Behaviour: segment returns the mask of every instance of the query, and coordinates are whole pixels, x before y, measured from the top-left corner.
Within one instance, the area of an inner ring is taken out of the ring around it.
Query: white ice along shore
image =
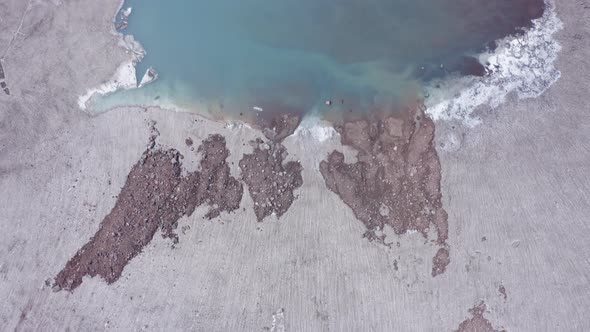
[[[146,53],[144,49],[139,42],[134,39],[133,35],[126,35],[118,34],[122,37],[119,41],[119,46],[123,48],[131,58],[120,64],[111,78],[99,86],[88,89],[85,94],[78,97],[78,105],[81,110],[87,110],[88,104],[91,99],[97,95],[106,95],[121,90],[138,88],[156,80],[158,75],[154,68],[148,68],[142,78],[141,82],[137,83],[136,64],[142,60]],[[131,14],[131,6],[121,13],[127,17]]]
[[[546,8],[542,17],[533,21],[533,26],[521,36],[511,36],[497,42],[498,48],[491,53],[484,53],[479,56],[480,63],[485,64],[490,74],[483,77],[462,77],[448,78],[433,82],[426,90],[428,98],[426,99],[427,113],[435,120],[458,120],[471,127],[480,123],[480,119],[472,117],[472,113],[478,106],[486,104],[494,108],[504,102],[505,98],[510,92],[515,91],[519,98],[534,98],[540,95],[560,77],[560,72],[555,68],[554,63],[561,48],[559,44],[552,38],[554,33],[563,28],[561,20],[557,17],[554,2],[546,0]]]

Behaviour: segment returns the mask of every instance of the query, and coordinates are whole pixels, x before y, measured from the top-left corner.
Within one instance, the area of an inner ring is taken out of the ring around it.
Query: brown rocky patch
[[[233,211],[239,207],[243,191],[242,185],[230,175],[226,159],[229,153],[225,145],[225,139],[219,135],[213,135],[203,142],[198,150],[202,155],[201,170],[181,176],[181,154],[173,149],[163,150],[155,148],[155,139],[158,134],[154,127],[148,148],[137,163],[132,168],[113,208],[101,223],[98,232],[67,263],[65,267],[56,277],[55,284],[56,289],[73,290],[81,284],[84,276],[100,276],[109,284],[115,282],[120,276],[127,263],[141,252],[144,247],[150,242],[158,228],[162,229],[163,235],[177,242],[178,238],[175,231],[178,219],[185,215],[191,215],[197,206],[205,203],[211,208],[205,217],[212,218],[217,216],[223,211]]]
[[[366,237],[371,240],[384,240],[384,235],[380,235],[385,225],[391,226],[396,234],[403,234],[410,230],[418,231],[426,238],[431,226],[437,230],[436,243],[440,248],[433,261],[433,277],[443,272],[449,262],[449,250],[447,245],[448,229],[447,215],[442,206],[440,188],[441,172],[439,159],[433,143],[434,135],[434,122],[424,114],[420,107],[413,109],[407,109],[401,112],[377,118],[347,122],[337,129],[341,135],[342,144],[357,149],[357,163],[346,163],[342,152],[334,151],[320,165],[320,170],[328,188],[339,196],[353,211],[355,215],[367,228]]]
[[[301,122],[301,116],[294,110],[289,109],[285,110],[284,109],[279,112],[275,111],[276,112],[265,111],[257,118],[258,126],[260,126],[266,138],[276,143],[280,143],[287,137],[293,134]]]
[[[447,267],[450,262],[449,252],[447,248],[440,248],[437,252],[433,258],[432,269],[431,275],[434,277],[445,272]]]
[[[304,183],[301,175],[302,167],[299,162],[291,161],[283,163],[288,154],[285,148],[279,143],[272,142],[266,143],[259,139],[254,142],[254,151],[250,154],[245,154],[239,164],[242,174],[242,179],[248,186],[249,192],[254,202],[254,210],[258,220],[261,221],[266,217],[274,213],[277,217],[281,217],[289,208],[295,199],[294,190],[298,188]]]
[[[456,331],[459,332],[500,332],[502,331],[494,329],[492,325],[488,320],[483,317],[486,307],[484,301],[479,304],[468,311],[472,314],[472,318],[467,319],[461,323]]]
[[[254,202],[254,210],[259,222],[273,213],[280,218],[289,208],[295,199],[294,190],[300,187],[303,183],[301,173],[303,168],[299,162],[292,161],[283,163],[288,155],[287,150],[281,143],[284,139],[294,133],[301,121],[300,116],[293,112],[277,112],[264,114],[258,120],[262,128],[263,133],[268,140],[267,143],[260,139],[251,142],[254,148],[253,153],[244,155],[239,164],[242,174],[242,179],[248,186],[248,190]]]
[[[502,285],[500,285],[498,290],[501,295],[505,301],[506,299],[507,301],[507,295],[506,288]]]

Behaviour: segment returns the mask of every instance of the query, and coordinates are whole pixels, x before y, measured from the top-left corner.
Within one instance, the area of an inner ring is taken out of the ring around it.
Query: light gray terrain
[[[109,79],[120,63],[130,57],[120,46],[112,24],[119,1],[3,0],[0,4],[0,56],[11,95],[0,93],[0,329],[5,331],[56,330],[341,331],[452,331],[471,316],[468,310],[485,301],[485,318],[499,331],[590,331],[590,279],[590,117],[588,106],[590,87],[590,1],[560,1],[556,8],[565,28],[555,36],[563,48],[557,62],[562,78],[539,98],[522,100],[512,97],[498,109],[478,111],[484,123],[471,129],[449,122],[437,122],[437,145],[442,168],[443,205],[448,214],[451,261],[445,273],[434,278],[429,273],[436,248],[419,234],[391,235],[387,239],[401,243],[390,248],[362,238],[365,228],[338,196],[327,190],[317,165],[335,148],[343,150],[337,136],[321,144],[305,135],[290,136],[283,142],[290,154],[287,159],[302,162],[304,183],[286,215],[257,223],[250,196],[244,195],[240,211],[205,221],[205,208],[179,220],[179,241],[177,245],[157,234],[151,243],[126,266],[119,281],[109,285],[99,278],[87,278],[74,292],[52,290],[52,281],[73,255],[90,239],[113,206],[129,172],[147,146],[151,121],[157,121],[158,144],[180,150],[187,168],[197,167],[198,158],[184,142],[190,136],[197,144],[212,132],[226,136],[233,176],[239,176],[238,159],[253,148],[246,143],[262,134],[246,126],[228,126],[190,114],[156,109],[124,108],[93,116],[78,110],[77,96]],[[444,144],[452,135],[460,140],[460,146]]]

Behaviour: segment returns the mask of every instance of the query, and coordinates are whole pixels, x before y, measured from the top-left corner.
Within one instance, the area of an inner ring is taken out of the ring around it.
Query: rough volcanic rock
[[[181,170],[179,160],[180,154],[174,150],[166,151],[148,151],[132,169],[112,211],[103,220],[97,233],[76,254],[66,265],[56,278],[56,285],[63,289],[74,289],[82,283],[83,276],[88,275],[92,277],[99,275],[103,277],[107,283],[112,283],[118,279],[127,263],[140,252],[151,240],[154,234],[160,225],[173,222],[169,219],[174,213],[174,208],[172,197],[181,180]]]
[[[226,160],[229,154],[223,136],[213,135],[203,142],[199,149],[202,154],[201,171],[192,172],[185,176],[181,175],[181,154],[174,149],[162,150],[154,148],[157,131],[154,127],[148,148],[130,172],[114,207],[101,223],[98,232],[67,263],[65,267],[57,276],[55,282],[56,288],[72,290],[80,285],[85,275],[93,276],[100,275],[109,284],[115,282],[120,276],[127,263],[141,252],[144,247],[150,242],[158,228],[162,229],[163,235],[177,242],[178,238],[174,232],[178,219],[185,215],[191,215],[197,206],[205,203],[211,207],[206,217],[211,218],[218,216],[221,211],[232,211],[238,208],[243,192],[242,186],[235,178],[231,177]]]
[[[419,107],[376,119],[347,122],[337,130],[341,133],[342,144],[350,146],[358,151],[356,163],[345,163],[343,153],[334,150],[328,158],[320,163],[320,171],[328,188],[339,196],[353,211],[355,216],[367,226],[366,238],[383,240],[383,236],[378,237],[375,231],[382,231],[385,224],[392,226],[396,234],[403,234],[410,230],[419,231],[425,238],[431,227],[435,227],[437,234],[437,244],[446,251],[446,260],[441,252],[437,253],[438,261],[433,263],[449,262],[446,242],[448,235],[447,215],[442,206],[440,188],[441,172],[439,159],[433,144],[434,132],[434,122],[425,116]],[[436,271],[444,271],[446,266],[438,265]]]
[[[301,174],[303,168],[299,162],[292,161],[282,164],[288,155],[286,148],[281,144],[284,139],[294,133],[301,121],[301,117],[295,110],[271,104],[257,117],[257,124],[261,129],[268,142],[258,139],[252,142],[254,149],[253,153],[244,155],[239,164],[242,174],[242,179],[248,186],[249,193],[254,202],[254,210],[259,222],[273,213],[278,217],[282,216],[289,208],[295,199],[294,190],[300,187],[303,182]]]
[[[295,110],[272,104],[266,107],[264,112],[259,115],[257,122],[268,142],[266,143],[260,139],[251,142],[254,148],[253,153],[244,155],[239,164],[242,174],[242,179],[248,186],[249,193],[254,202],[254,210],[259,222],[273,213],[280,218],[289,208],[295,199],[294,190],[300,187],[303,183],[301,173],[303,168],[299,162],[292,161],[282,164],[288,155],[286,148],[280,143],[287,137],[292,135],[301,122],[301,115]]]
[[[468,311],[472,314],[472,318],[466,320],[461,323],[456,331],[459,332],[502,332],[494,329],[492,325],[488,320],[483,317],[483,313],[486,311],[486,306],[484,302],[482,302]]]
[[[440,248],[437,252],[433,258],[432,269],[431,275],[434,277],[445,272],[447,266],[450,262],[449,252],[447,248]]]
[[[252,154],[245,154],[239,163],[242,173],[242,178],[248,186],[249,192],[254,202],[254,210],[258,220],[261,221],[266,217],[274,213],[280,218],[288,209],[295,199],[294,190],[298,188],[304,183],[301,175],[302,167],[299,162],[292,161],[282,164],[288,154],[285,148],[279,143],[270,142],[270,144],[265,143],[259,139],[254,142],[254,150]]]
[[[200,163],[201,167],[200,172],[193,172],[196,177],[198,173],[199,181],[187,181],[192,186],[189,193],[193,193],[192,199],[196,199],[195,207],[203,203],[209,205],[210,209],[206,216],[209,219],[217,217],[222,211],[232,211],[238,209],[243,193],[243,188],[241,183],[235,178],[230,175],[230,168],[226,161],[229,155],[229,151],[226,147],[225,137],[219,135],[212,135],[196,150],[202,154]],[[191,205],[191,208],[185,212],[190,215],[195,210]]]
[[[274,142],[282,142],[287,137],[293,134],[301,122],[301,116],[293,112],[279,113],[268,113],[268,112],[259,118],[259,124],[262,128],[263,133],[265,137]]]

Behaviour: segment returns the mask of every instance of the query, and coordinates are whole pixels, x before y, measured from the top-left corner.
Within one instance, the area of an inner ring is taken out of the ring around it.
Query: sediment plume
[[[425,116],[421,107],[404,108],[403,111],[369,119],[347,122],[337,128],[341,136],[342,144],[351,147],[357,151],[357,161],[353,163],[346,163],[342,152],[336,150],[329,154],[328,158],[320,163],[320,171],[329,190],[337,194],[353,211],[355,215],[367,228],[364,236],[369,239],[384,242],[385,236],[382,231],[385,225],[391,226],[395,233],[400,235],[412,230],[420,232],[426,239],[431,226],[437,231],[437,237],[435,242],[439,249],[433,260],[432,276],[436,276],[444,272],[450,261],[447,242],[448,234],[447,214],[442,206],[440,189],[441,171],[439,159],[433,143],[434,135],[434,122]]]

